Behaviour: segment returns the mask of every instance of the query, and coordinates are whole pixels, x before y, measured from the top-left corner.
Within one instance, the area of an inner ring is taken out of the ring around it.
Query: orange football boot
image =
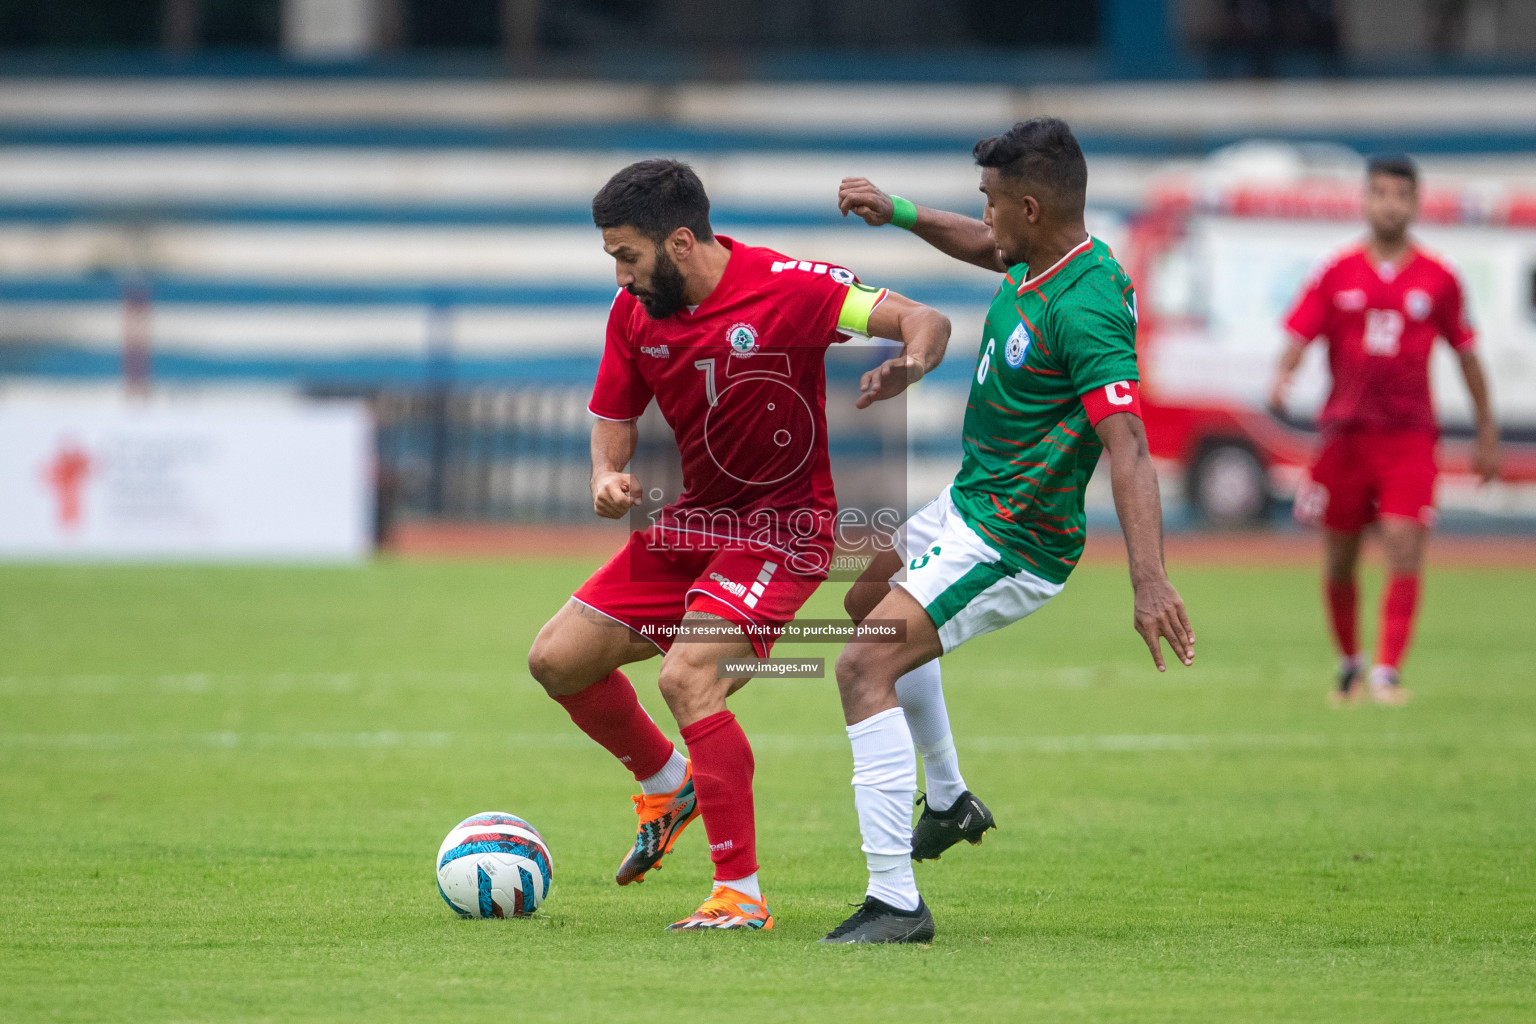
[[[724,885],[716,885],[708,898],[695,913],[668,926],[668,930],[731,929],[772,930],[774,922],[766,903],[760,899],[754,899]]]
[[[649,870],[660,867],[660,860],[672,850],[678,837],[686,826],[700,815],[690,761],[682,784],[671,793],[633,796],[636,812],[639,817],[639,826],[634,846],[625,856],[616,873],[616,883],[621,886],[642,881]]]

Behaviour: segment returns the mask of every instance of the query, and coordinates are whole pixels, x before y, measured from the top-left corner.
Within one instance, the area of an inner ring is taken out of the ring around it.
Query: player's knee
[[[1419,571],[1422,560],[1424,530],[1416,524],[1393,522],[1383,527],[1383,543],[1389,570],[1395,574],[1413,574]]]
[[[545,644],[541,638],[537,639],[529,652],[527,661],[529,674],[542,686],[547,690],[551,689],[556,669]]]
[[[894,675],[879,663],[877,655],[871,652],[871,645],[851,644],[844,648],[836,663],[836,673],[840,698],[847,720],[851,723],[860,721],[895,700]]]
[[[674,654],[663,661],[658,678],[658,687],[663,698],[674,711],[694,700],[707,689],[712,680],[713,673],[708,671],[694,659]]]
[[[1354,582],[1357,575],[1357,559],[1343,554],[1330,553],[1325,564],[1325,573],[1329,582],[1342,584]]]
[[[658,675],[658,689],[669,704],[676,698],[686,695],[695,688],[695,673],[690,666],[678,658],[668,657],[663,662]]]
[[[573,692],[570,676],[563,659],[559,656],[557,643],[542,630],[528,653],[528,669],[533,678],[552,696]]]
[[[835,672],[840,692],[846,697],[861,694],[872,688],[876,679],[867,645],[859,644],[849,644],[844,647],[835,664]]]

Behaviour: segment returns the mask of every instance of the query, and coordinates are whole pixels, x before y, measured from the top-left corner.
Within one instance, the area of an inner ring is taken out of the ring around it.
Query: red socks
[[[730,880],[745,878],[757,870],[752,782],[755,764],[750,744],[731,711],[717,712],[681,730],[692,761],[695,790],[708,839],[716,878]],[[625,764],[638,780],[657,774],[666,765],[674,748],[640,704],[628,678],[618,670],[578,693],[555,698],[584,732]]]
[[[642,707],[630,682],[621,671],[615,670],[607,676],[578,693],[555,697],[578,727],[617,758],[640,780],[656,774],[667,764],[674,747]]]
[[[1381,627],[1378,643],[1377,664],[1397,669],[1410,640],[1420,589],[1419,576],[1409,574],[1394,574],[1389,578],[1383,600],[1381,614]]]
[[[692,763],[695,790],[709,843],[716,879],[733,880],[751,875],[758,870],[755,847],[755,820],[752,790],[754,759],[748,740],[733,714],[727,710],[713,714],[681,729]]]
[[[1357,615],[1358,587],[1353,581],[1341,582],[1329,579],[1325,583],[1325,591],[1331,626],[1336,643],[1345,658],[1353,658],[1358,654]]]
[[[1383,597],[1376,664],[1397,669],[1410,640],[1420,589],[1420,576],[1412,574],[1392,574],[1388,580]],[[1354,657],[1358,651],[1357,628],[1357,604],[1358,590],[1355,583],[1327,580],[1325,586],[1330,622],[1335,640],[1343,656]]]

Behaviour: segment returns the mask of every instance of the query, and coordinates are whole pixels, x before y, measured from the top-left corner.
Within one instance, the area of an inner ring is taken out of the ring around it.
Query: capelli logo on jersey
[[[755,352],[758,346],[758,332],[750,323],[741,322],[731,325],[728,329],[726,335],[727,340],[734,352],[741,355],[749,355]]]
[[[712,572],[709,577],[718,583],[722,588],[739,598],[746,594],[747,587],[740,583],[732,581],[717,572]]]
[[[668,346],[664,344],[657,346],[640,346],[640,352],[644,354],[655,358],[664,359],[670,358],[670,352]]]

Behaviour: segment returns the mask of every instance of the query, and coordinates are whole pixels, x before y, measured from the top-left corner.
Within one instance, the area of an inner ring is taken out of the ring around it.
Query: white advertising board
[[[207,402],[185,405],[123,401],[0,400],[0,559],[355,560],[371,552],[372,497],[371,421],[362,403],[323,404]]]

